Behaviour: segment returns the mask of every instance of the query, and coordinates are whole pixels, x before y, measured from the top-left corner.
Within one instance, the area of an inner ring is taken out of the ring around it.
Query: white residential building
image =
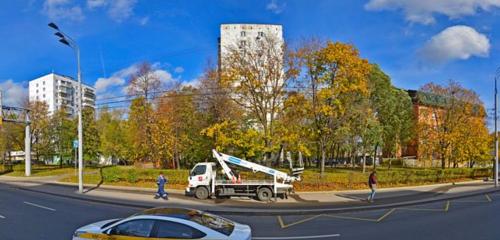
[[[48,106],[48,110],[50,114],[59,109],[65,109],[69,115],[76,116],[79,100],[78,92],[79,88],[78,82],[70,77],[51,73],[33,80],[29,81],[29,97],[30,101],[42,101],[46,102]],[[95,108],[96,95],[95,94],[95,88],[84,84],[82,84],[83,91],[82,94],[82,102],[84,107],[90,107]]]
[[[257,45],[257,42],[265,37],[273,38],[278,48],[284,45],[283,33],[282,25],[265,24],[223,24],[220,26],[219,51],[219,67],[223,66],[225,57],[230,53],[231,49],[238,48],[243,49],[247,48],[251,48]]]

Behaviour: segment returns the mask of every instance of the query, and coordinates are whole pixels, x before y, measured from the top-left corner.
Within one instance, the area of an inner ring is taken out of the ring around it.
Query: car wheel
[[[257,196],[260,201],[270,201],[272,197],[272,191],[270,189],[266,187],[261,187],[263,188],[258,189]]]
[[[199,187],[196,189],[195,196],[196,198],[201,199],[203,200],[208,198],[209,193],[207,188],[205,187]]]

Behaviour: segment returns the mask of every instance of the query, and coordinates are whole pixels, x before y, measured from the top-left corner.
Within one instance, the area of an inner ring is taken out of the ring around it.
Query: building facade
[[[224,66],[224,59],[230,53],[232,49],[248,49],[256,46],[259,40],[269,37],[273,38],[278,48],[284,45],[283,33],[282,25],[264,24],[222,24],[220,27],[220,33],[218,50],[219,58],[219,69]]]
[[[79,102],[79,97],[78,93],[80,84],[71,77],[50,73],[29,82],[29,101],[42,101],[47,103],[49,114],[51,114],[58,110],[63,109],[71,116],[76,116]],[[88,107],[95,108],[96,95],[95,94],[95,88],[84,84],[82,84],[82,103],[84,107]]]

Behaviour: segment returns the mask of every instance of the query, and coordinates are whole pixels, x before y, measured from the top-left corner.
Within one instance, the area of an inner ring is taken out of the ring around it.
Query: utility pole
[[[60,38],[58,41],[70,47],[75,51],[77,63],[78,96],[77,106],[78,122],[78,165],[79,193],[83,193],[83,137],[82,114],[82,108],[83,110],[82,101],[82,92],[83,92],[81,80],[80,57],[80,51],[76,41],[60,30],[56,24],[51,22],[47,25],[57,31],[54,35]]]
[[[496,72],[495,78],[494,107],[494,111],[495,111],[494,115],[494,119],[495,143],[495,154],[494,175],[494,183],[495,187],[498,187],[498,182],[499,184],[498,177],[498,166],[499,162],[498,157],[499,144],[498,139],[498,131],[497,127],[498,121],[498,112],[497,105],[498,99],[497,95],[498,95],[497,85],[497,81],[500,76],[500,68],[498,68]]]
[[[30,176],[31,174],[31,140],[30,123],[29,112],[30,111],[26,110],[26,114],[25,119],[26,123],[25,130],[25,176]]]

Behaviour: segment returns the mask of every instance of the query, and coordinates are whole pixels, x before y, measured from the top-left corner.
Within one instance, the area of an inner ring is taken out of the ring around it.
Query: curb
[[[458,194],[453,196],[443,197],[436,197],[420,200],[385,204],[348,207],[329,208],[317,209],[292,209],[288,210],[284,209],[277,210],[250,208],[245,209],[243,208],[236,208],[214,209],[214,207],[196,206],[196,208],[203,208],[199,210],[202,210],[216,214],[233,215],[268,216],[306,215],[322,213],[340,213],[362,211],[385,209],[433,203],[452,200],[500,192],[500,189],[492,189],[480,190],[470,193]],[[158,207],[153,205],[129,203],[117,201],[112,201],[100,199],[92,199],[75,195],[62,194],[36,190],[23,187],[17,187],[17,189],[61,197],[85,201],[99,203],[116,205],[137,208],[151,208]]]

